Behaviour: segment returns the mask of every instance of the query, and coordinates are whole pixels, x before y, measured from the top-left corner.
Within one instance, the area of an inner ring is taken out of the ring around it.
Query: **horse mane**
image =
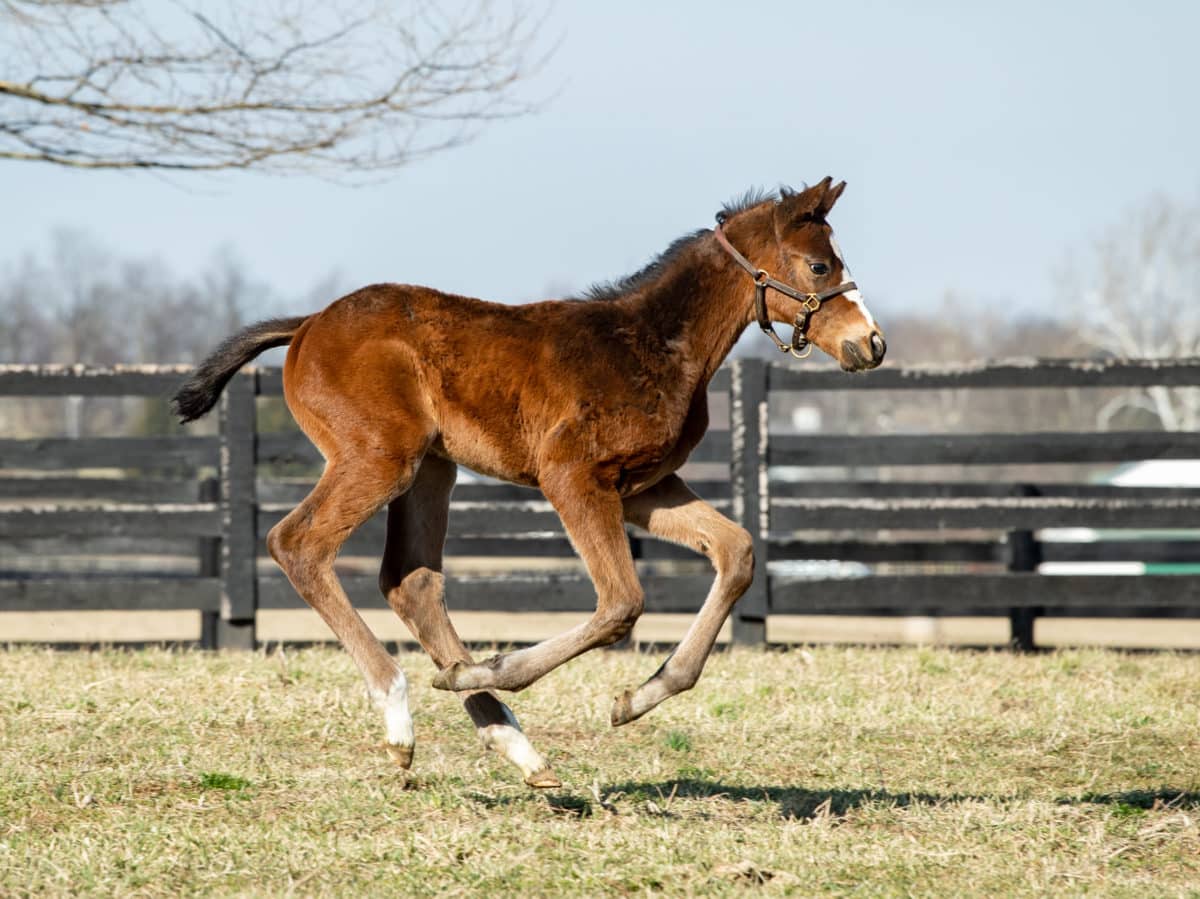
[[[733,216],[768,201],[776,201],[785,196],[790,196],[793,192],[789,187],[782,187],[778,190],[770,190],[759,187],[751,187],[741,195],[725,203],[717,214],[717,221],[722,224]]]
[[[586,289],[582,296],[571,297],[578,300],[614,300],[656,281],[678,257],[696,240],[711,232],[706,228],[694,231],[675,240],[665,250],[636,272],[616,280],[596,283]],[[799,192],[782,185],[778,190],[767,190],[760,187],[753,187],[723,205],[717,215],[717,221],[723,223],[733,216],[768,201],[777,201]]]
[[[642,287],[649,285],[659,278],[674,261],[697,239],[709,233],[709,229],[699,229],[675,240],[661,253],[640,270],[617,280],[594,284],[585,291],[582,297],[575,299],[594,300],[614,300]]]

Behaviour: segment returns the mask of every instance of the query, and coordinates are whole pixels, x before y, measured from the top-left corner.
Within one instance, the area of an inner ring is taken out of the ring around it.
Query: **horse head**
[[[717,236],[723,246],[755,281],[755,312],[759,325],[781,349],[803,358],[813,344],[836,360],[847,372],[876,368],[883,360],[887,347],[880,328],[866,306],[846,264],[826,217],[846,187],[844,181],[834,185],[828,176],[817,184],[802,191],[783,190],[776,201],[746,210],[754,231],[742,227],[736,239],[744,243],[752,258],[766,263],[775,249],[772,264],[778,278],[737,251],[724,231],[726,216],[719,217]],[[793,341],[785,344],[772,329],[771,322],[793,324]],[[759,210],[770,210],[769,221]],[[741,222],[741,215],[738,222],[728,221],[731,229]]]

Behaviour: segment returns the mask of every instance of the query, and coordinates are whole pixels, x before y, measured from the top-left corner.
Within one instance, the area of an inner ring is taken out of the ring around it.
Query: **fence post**
[[[257,607],[256,548],[256,499],[255,468],[257,432],[255,403],[257,374],[252,370],[237,374],[230,382],[221,399],[219,420],[220,438],[219,487],[222,527],[220,565],[221,589],[221,607],[215,635],[216,648],[254,649],[255,644],[255,619]]]
[[[1007,568],[1009,572],[1035,572],[1042,559],[1041,547],[1031,530],[1010,531],[1007,536]],[[1010,609],[1009,615],[1010,627],[1010,645],[1018,652],[1032,652],[1036,647],[1034,636],[1035,621],[1041,610],[1033,605]],[[1018,485],[1014,493],[1018,496],[1036,496],[1041,492],[1033,485]]]
[[[767,568],[768,548],[766,537],[768,526],[767,463],[767,364],[761,359],[747,358],[734,360],[731,367],[730,406],[730,435],[731,439],[730,474],[733,519],[751,534],[755,558],[754,577],[751,586],[735,606],[732,624],[734,644],[766,645],[766,620],[770,605],[770,585]]]
[[[198,562],[197,573],[200,578],[219,578],[221,573],[221,539],[217,537],[200,537],[197,542]],[[219,611],[203,610],[201,614],[200,648],[208,650],[217,648]],[[220,479],[215,477],[207,477],[199,482],[198,501],[204,503],[218,503],[220,499]]]

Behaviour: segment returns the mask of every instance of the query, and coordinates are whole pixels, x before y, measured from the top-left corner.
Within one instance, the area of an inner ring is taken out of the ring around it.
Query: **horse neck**
[[[712,234],[705,234],[695,240],[657,281],[628,298],[644,325],[658,333],[662,344],[671,346],[689,374],[698,375],[698,385],[706,385],[726,357],[741,334],[754,318],[754,290],[752,280],[719,245]],[[755,237],[760,228],[746,227],[753,224],[741,220],[731,233],[731,239],[743,239],[756,262],[770,254],[773,268],[775,253],[773,238],[769,241]]]

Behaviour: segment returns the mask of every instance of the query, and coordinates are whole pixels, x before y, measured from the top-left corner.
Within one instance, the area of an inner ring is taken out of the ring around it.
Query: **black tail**
[[[198,367],[172,398],[173,407],[183,423],[198,419],[214,407],[222,391],[238,370],[266,349],[287,345],[308,316],[273,319],[255,324],[227,338]]]

